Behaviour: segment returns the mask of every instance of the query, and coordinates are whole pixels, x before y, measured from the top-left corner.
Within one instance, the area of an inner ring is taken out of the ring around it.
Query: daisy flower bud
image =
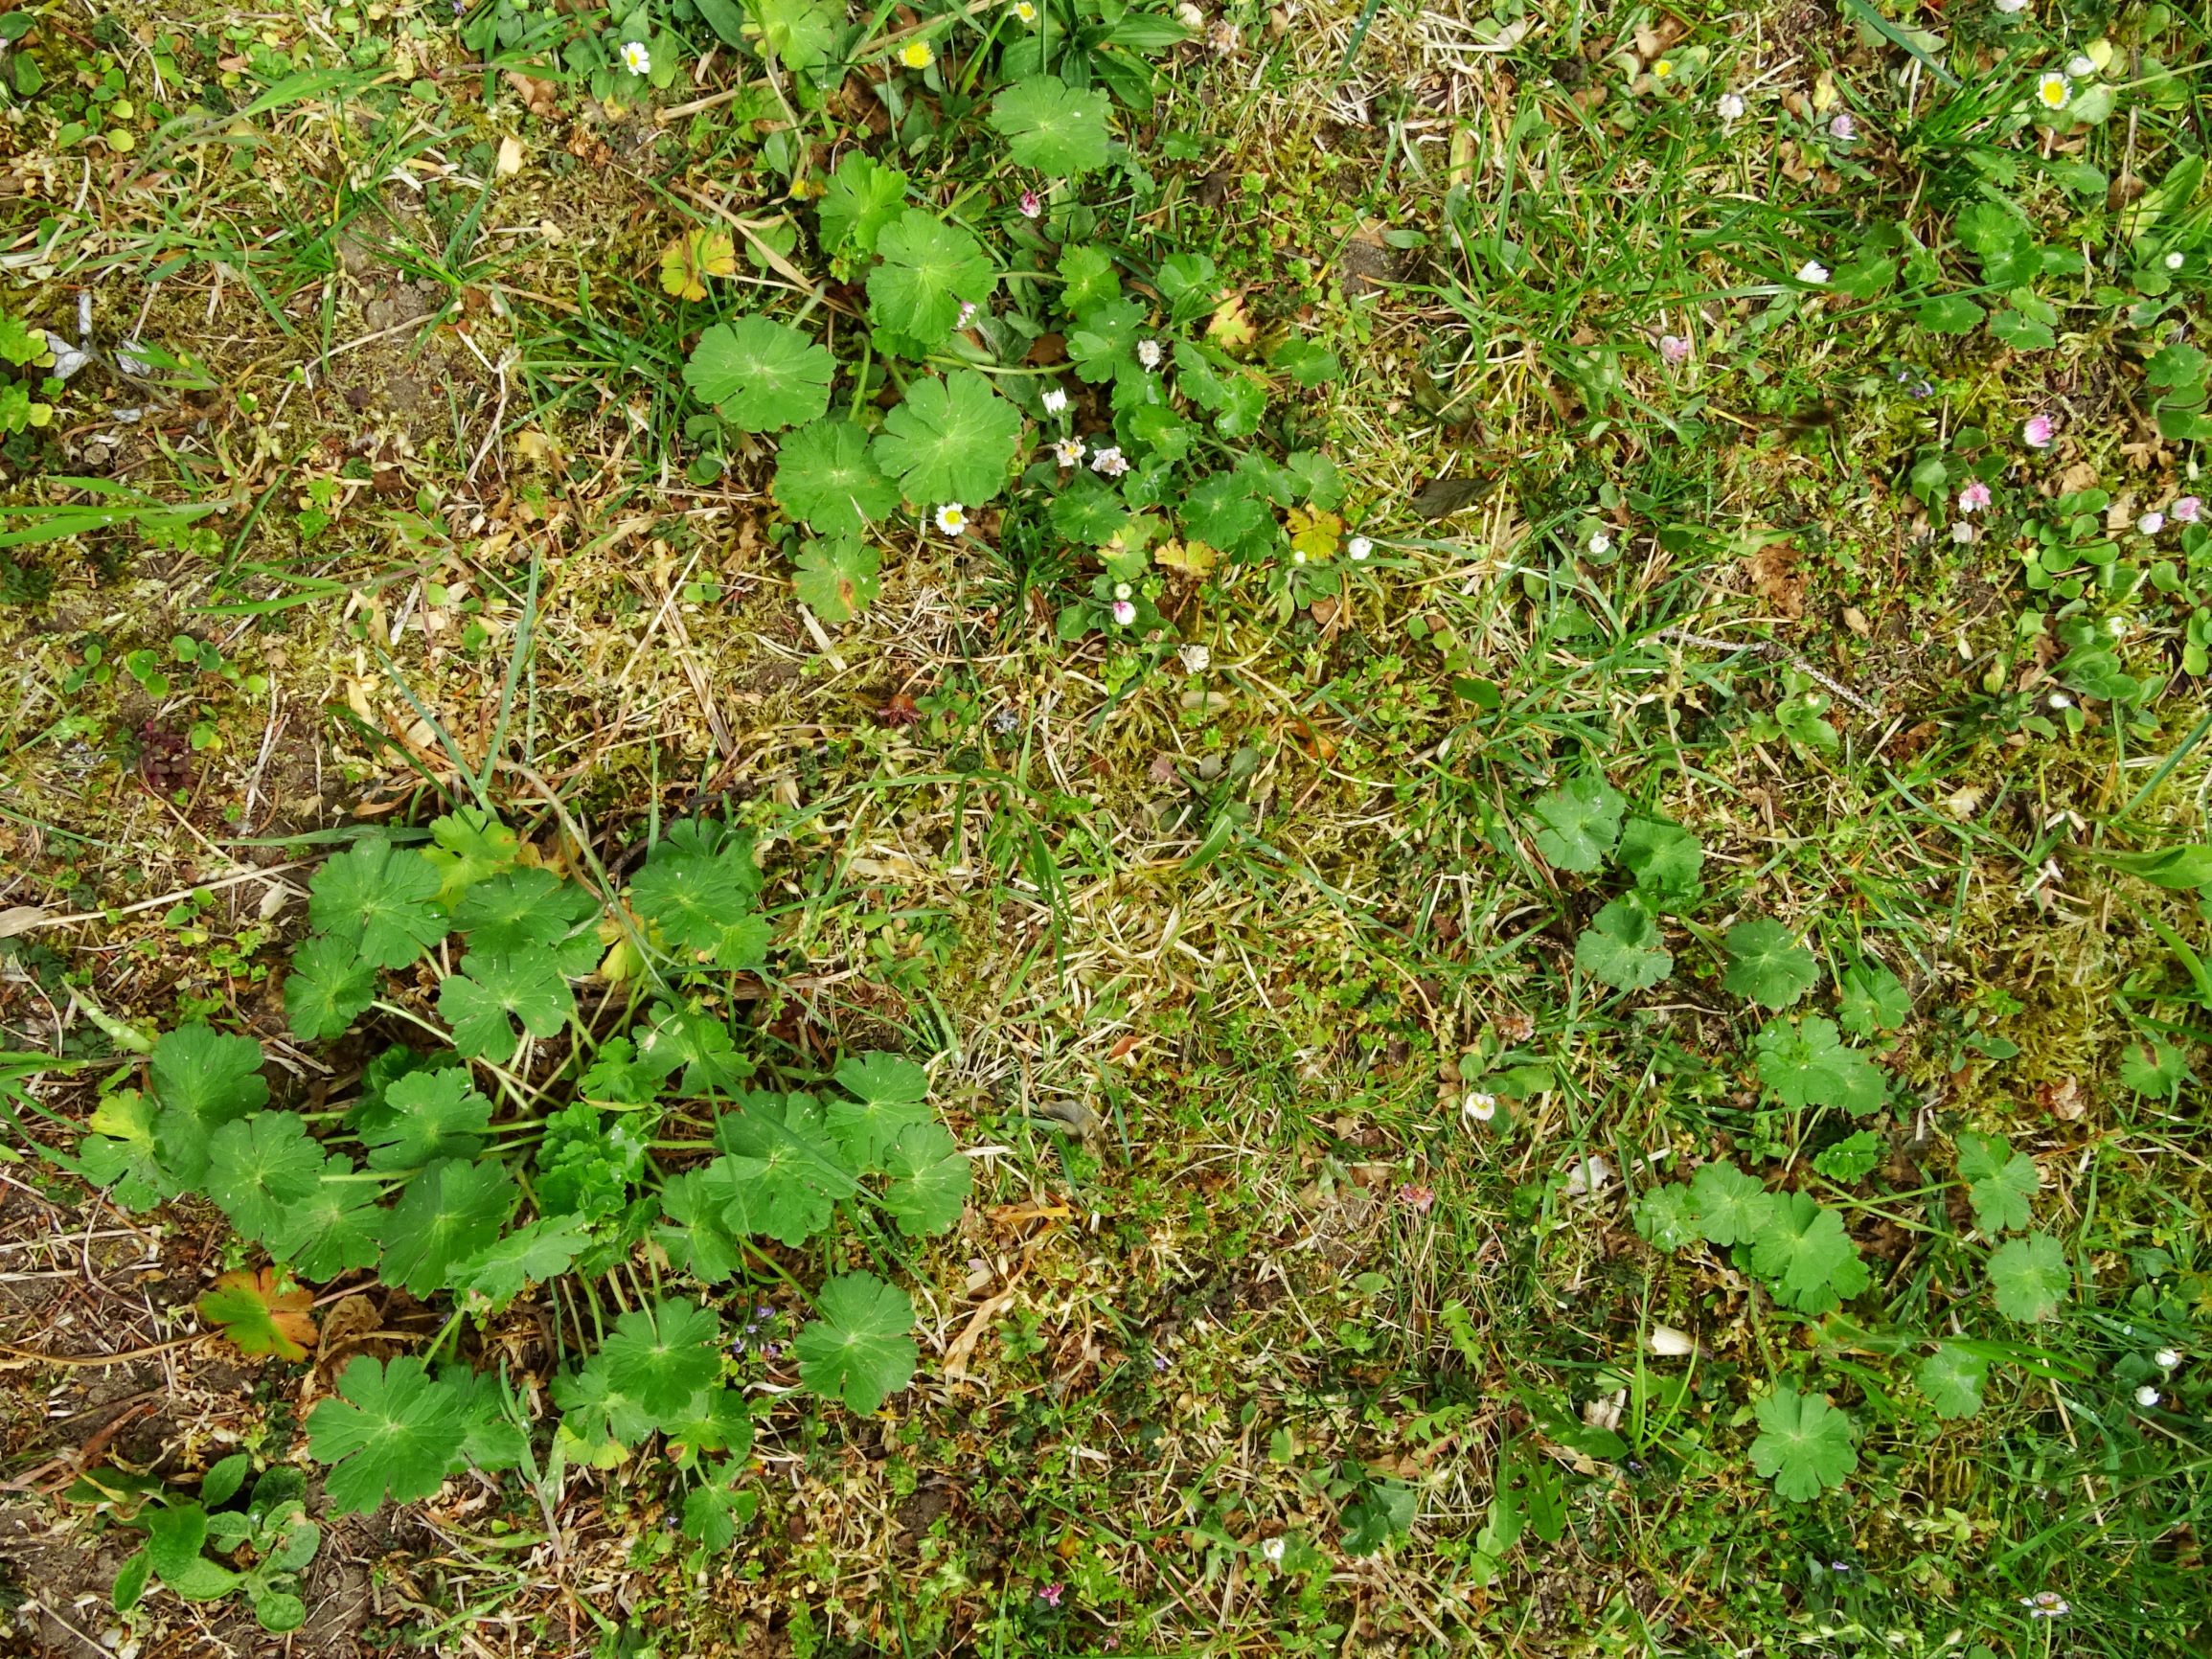
[[[935,523],[941,532],[949,536],[957,536],[965,531],[967,522],[964,506],[957,502],[941,505],[935,511]]]
[[[1731,91],[1722,95],[1716,102],[1716,110],[1722,122],[1732,122],[1743,117],[1746,110],[1745,101],[1738,94]]]
[[[1131,625],[1136,618],[1136,609],[1133,602],[1124,600],[1115,602],[1111,608],[1112,621],[1118,625],[1126,627]]]
[[[1149,370],[1158,369],[1162,357],[1162,347],[1156,339],[1147,338],[1136,342],[1134,352],[1142,366]]]
[[[2024,11],[2029,0],[1993,0],[1994,8],[1999,14],[2012,15]]]
[[[2155,536],[2162,531],[2166,523],[2166,518],[2163,513],[2155,511],[2146,512],[2138,519],[2136,528],[2140,534],[2149,536]]]
[[[915,39],[907,43],[899,53],[900,60],[907,68],[919,71],[928,68],[935,60],[934,49],[926,39]]]
[[[1068,394],[1060,387],[1052,387],[1043,392],[1041,399],[1042,406],[1046,413],[1056,415],[1066,411],[1069,402]]]
[[[2055,434],[2055,424],[2048,416],[2039,415],[2028,420],[2022,426],[2022,439],[2029,446],[2040,449],[2050,447]]]
[[[644,42],[631,41],[622,44],[621,51],[622,61],[630,74],[642,77],[650,74],[651,65],[649,48]]]
[[[1829,281],[1831,274],[1829,269],[1816,261],[1809,260],[1795,272],[1796,280],[1807,284],[1820,284]]]
[[[2066,64],[2065,71],[2068,76],[2077,80],[2089,78],[2096,73],[2096,66],[2093,60],[2086,56],[2076,54]]]
[[[1348,541],[1346,550],[1350,557],[1355,561],[1363,561],[1371,556],[1373,549],[1373,541],[1365,535],[1355,535]]]
[[[1112,591],[1115,601],[1128,601],[1133,597],[1133,589],[1130,583],[1125,582],[1116,583]]]
[[[1060,467],[1067,468],[1078,466],[1083,461],[1085,445],[1080,438],[1069,437],[1055,441],[1054,447],[1056,461]]]
[[[2169,514],[2174,521],[2185,524],[2194,524],[2200,521],[2202,514],[2202,503],[2201,498],[2193,495],[2176,499],[2169,508]]]
[[[2163,261],[2165,268],[2171,271],[2179,271],[2186,262],[2184,255],[2178,251],[2173,251],[2164,256]]]
[[[2181,1356],[2177,1350],[2170,1348],[2162,1348],[2154,1354],[2154,1360],[2161,1369],[2172,1370],[2179,1364]]]
[[[1986,483],[1976,480],[1971,482],[1960,490],[1957,503],[1960,512],[1973,512],[1986,509],[1991,503],[1992,493]]]
[[[1291,562],[1295,565],[1303,565],[1308,562],[1308,555],[1304,549],[1293,548],[1291,555]]]
[[[1040,216],[1042,209],[1042,201],[1038,193],[1034,189],[1025,189],[1019,199],[1019,210],[1025,217],[1036,219]]]
[[[1263,1541],[1260,1547],[1260,1552],[1264,1558],[1271,1564],[1280,1565],[1286,1555],[1286,1541],[1282,1536],[1268,1538]],[[1186,6],[1184,10],[1188,11],[1196,9]]]
[[[1601,530],[1592,534],[1586,545],[1587,551],[1592,555],[1602,557],[1611,551],[1613,546],[1612,537],[1606,532]]]
[[[2050,71],[2040,77],[2036,86],[2035,96],[2038,102],[2046,109],[2056,111],[2064,108],[2069,102],[2071,87],[2067,76],[2060,72]]]
[[[2154,1386],[2146,1384],[2135,1389],[2133,1397],[2135,1403],[2140,1407],[2145,1409],[2154,1408],[2160,1403],[2161,1396],[2159,1390]]]

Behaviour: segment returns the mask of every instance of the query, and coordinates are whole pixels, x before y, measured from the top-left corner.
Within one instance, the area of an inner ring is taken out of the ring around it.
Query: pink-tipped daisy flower
[[[1957,502],[1960,512],[1974,512],[1988,508],[1992,500],[1992,492],[1987,484],[1978,479],[1971,482],[1960,490]]]
[[[2049,416],[2038,415],[2025,421],[2021,431],[2022,441],[2032,447],[2040,449],[2048,448],[2052,443],[2055,434],[2055,423]]]

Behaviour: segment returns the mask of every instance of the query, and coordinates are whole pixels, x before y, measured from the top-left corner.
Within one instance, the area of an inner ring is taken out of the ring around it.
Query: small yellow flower
[[[1651,67],[1651,74],[1654,80],[1663,80],[1671,77],[1675,71],[1675,66],[1672,60],[1662,58],[1653,62]]]
[[[1038,20],[1038,9],[1032,0],[1017,0],[1012,9],[1017,19],[1025,25],[1032,25]]]
[[[2070,98],[2070,82],[2064,74],[2053,71],[2043,74],[2039,80],[2036,91],[2037,100],[2047,109],[2058,110],[2065,107]]]
[[[934,50],[926,39],[916,39],[907,43],[900,52],[900,59],[908,68],[919,71],[928,68],[935,60]]]

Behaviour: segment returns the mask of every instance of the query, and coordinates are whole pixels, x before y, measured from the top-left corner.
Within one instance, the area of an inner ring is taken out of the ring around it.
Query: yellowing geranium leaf
[[[697,228],[676,238],[664,248],[660,261],[661,284],[666,292],[696,303],[706,298],[706,278],[734,276],[737,264],[734,239],[725,231]]]
[[[1314,559],[1327,559],[1338,551],[1342,525],[1341,517],[1333,512],[1293,509],[1287,514],[1292,548]]]
[[[1214,568],[1219,556],[1216,550],[1204,542],[1194,538],[1186,541],[1168,540],[1153,551],[1153,561],[1160,566],[1195,577],[1204,577]]]
[[[1246,311],[1241,294],[1232,294],[1215,312],[1206,329],[1206,337],[1225,352],[1235,354],[1250,348],[1257,339],[1257,331]]]

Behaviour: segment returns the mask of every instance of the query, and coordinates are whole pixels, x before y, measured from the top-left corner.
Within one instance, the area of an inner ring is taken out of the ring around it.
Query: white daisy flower
[[[1471,1091],[1465,1098],[1461,1107],[1463,1119],[1475,1124],[1487,1124],[1494,1118],[1498,1108],[1497,1097],[1483,1090]]]
[[[1347,544],[1347,554],[1354,561],[1363,561],[1371,556],[1373,549],[1373,541],[1365,535],[1354,535]]]
[[[1056,386],[1045,390],[1040,400],[1044,411],[1049,414],[1060,414],[1067,409],[1069,402],[1068,395],[1065,390]]]
[[[1734,92],[1726,92],[1720,97],[1716,104],[1717,113],[1723,122],[1732,122],[1741,118],[1745,114],[1746,104],[1743,97]]]
[[[935,511],[935,522],[941,532],[949,536],[959,536],[968,525],[963,504],[952,502],[940,506]]]
[[[2071,87],[2067,75],[2050,70],[2038,79],[2035,95],[2038,102],[2046,109],[2054,111],[2064,109],[2069,102]]]
[[[2179,1365],[2181,1356],[2178,1351],[2172,1348],[2162,1348],[2154,1354],[2154,1361],[2162,1369],[2171,1370]]]
[[[1081,438],[1069,437],[1056,441],[1053,447],[1058,465],[1064,469],[1081,464],[1086,449]]]
[[[650,73],[651,63],[649,48],[644,42],[632,41],[622,44],[621,55],[625,66],[631,74],[642,77]]]
[[[1090,462],[1091,468],[1103,476],[1117,477],[1129,471],[1129,464],[1117,445],[1108,445],[1100,448],[1093,453]]]
[[[1824,284],[1829,281],[1831,274],[1830,270],[1816,261],[1808,260],[1795,273],[1797,281],[1810,284]]]
[[[1147,338],[1136,341],[1135,353],[1142,366],[1149,370],[1157,369],[1162,359],[1162,347],[1156,339]]]

